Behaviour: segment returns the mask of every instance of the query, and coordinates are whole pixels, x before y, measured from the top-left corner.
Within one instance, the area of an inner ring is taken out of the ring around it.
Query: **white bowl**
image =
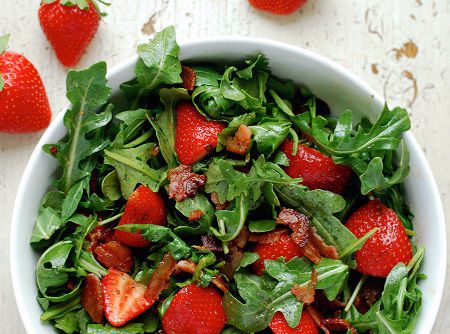
[[[327,59],[304,49],[273,41],[261,39],[237,37],[222,38],[218,37],[182,44],[180,57],[184,60],[200,60],[233,62],[258,53],[264,53],[270,61],[270,66],[274,74],[281,78],[291,79],[298,84],[306,85],[314,94],[328,103],[334,113],[338,113],[348,108],[374,120],[381,111],[385,102],[379,95],[354,75]],[[22,178],[16,198],[11,229],[10,244],[10,255],[12,279],[17,305],[28,334],[45,334],[56,333],[51,326],[40,322],[39,318],[42,311],[36,300],[37,290],[35,279],[35,267],[39,254],[32,250],[29,243],[41,200],[51,184],[53,174],[57,168],[57,161],[41,150],[43,144],[56,142],[65,135],[66,131],[63,125],[63,113],[60,113],[45,132],[32,154]],[[419,282],[424,294],[422,310],[414,333],[426,334],[430,333],[436,317],[443,292],[446,270],[446,259],[447,249],[445,224],[442,206],[435,180],[422,151],[410,132],[403,135],[411,154],[411,172],[406,181],[406,188],[409,202],[415,215],[416,242],[426,246],[426,256],[421,270],[428,276],[426,280]],[[137,56],[111,69],[108,75],[109,84],[117,93],[120,84],[133,78]]]

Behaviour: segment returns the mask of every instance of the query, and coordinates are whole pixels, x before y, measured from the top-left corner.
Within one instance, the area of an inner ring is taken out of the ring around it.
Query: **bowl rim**
[[[63,117],[70,104],[59,112],[45,131],[33,150],[21,178],[15,199],[10,229],[9,250],[10,272],[16,304],[23,324],[27,333],[34,333],[34,329],[31,323],[25,306],[30,296],[26,296],[20,288],[18,277],[20,276],[19,259],[19,253],[16,246],[19,235],[17,226],[19,225],[19,211],[27,190],[25,186],[32,176],[33,168],[43,145],[48,139],[63,123]],[[187,47],[193,48],[197,46],[229,43],[244,43],[264,47],[272,47],[298,53],[330,68],[338,74],[370,94],[376,102],[384,104],[385,100],[363,80],[347,69],[328,58],[317,53],[301,47],[271,39],[241,36],[210,36],[212,37],[197,38],[178,43],[181,51]],[[438,219],[436,223],[439,231],[438,243],[445,251],[440,262],[435,264],[437,274],[436,287],[436,297],[430,308],[431,316],[427,318],[426,324],[421,327],[429,334],[434,325],[442,299],[446,276],[447,256],[447,238],[444,212],[437,184],[428,162],[420,146],[410,131],[403,133],[410,149],[414,149],[425,172],[424,177],[429,181],[432,192],[428,195],[434,205]],[[106,72],[108,81],[130,66],[136,63],[138,56],[134,55],[116,65]]]

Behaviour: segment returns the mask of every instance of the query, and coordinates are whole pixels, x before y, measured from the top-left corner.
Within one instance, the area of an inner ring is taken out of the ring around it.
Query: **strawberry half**
[[[379,277],[386,277],[396,264],[400,262],[408,264],[412,257],[412,248],[405,229],[401,220],[394,211],[382,204],[380,200],[376,199],[369,202],[353,213],[346,224],[346,227],[358,238],[362,237],[374,228],[378,228],[378,231],[370,237],[360,250],[356,252],[357,270],[364,274]]]
[[[35,67],[23,56],[13,52],[5,51],[9,37],[3,35],[0,39],[0,132],[23,133],[39,131],[46,128],[49,124],[51,117],[51,113],[48,100],[43,83]]]
[[[98,30],[100,19],[100,15],[92,0],[87,0],[87,7],[61,0],[55,0],[50,3],[46,2],[42,2],[39,10],[39,20],[44,33],[48,39],[61,63],[65,66],[72,67],[76,65]]]
[[[104,299],[104,304],[105,316],[110,324],[117,327],[123,325],[138,316],[151,307],[153,303],[145,298],[146,286],[134,280],[131,276],[116,269],[110,269],[108,274],[102,279],[102,283]]]
[[[290,261],[294,256],[302,257],[303,253],[300,247],[294,242],[290,236],[286,233],[281,235],[277,238],[271,242],[263,243],[259,243],[255,246],[254,251],[259,255],[259,259],[251,265],[254,272],[258,275],[262,275],[265,268],[264,261],[267,260],[275,260],[280,257],[284,257],[285,261]]]
[[[298,150],[296,156],[292,155],[293,141],[287,140],[281,145],[281,149],[289,159],[290,165],[283,168],[287,174],[293,178],[302,178],[304,185],[311,189],[319,189],[328,190],[337,193],[342,193],[350,182],[352,174],[351,169],[343,165],[335,164],[331,158],[314,149],[301,144],[298,145]]]
[[[278,1],[270,0],[249,0],[249,3],[256,8],[273,14],[286,15],[291,14],[295,12],[301,8],[305,3],[306,5],[307,0],[276,0]]]
[[[91,273],[86,276],[86,280],[82,292],[81,303],[84,308],[88,313],[94,323],[101,323],[103,318],[103,314],[104,310],[102,285],[99,277]]]
[[[274,317],[269,325],[274,334],[319,334],[318,328],[316,324],[311,316],[308,311],[304,310],[302,313],[301,318],[299,324],[295,328],[291,328],[286,321],[282,313],[280,312],[275,313]]]
[[[226,315],[222,303],[222,296],[215,288],[211,287],[204,288],[199,287],[194,283],[184,287],[176,293],[162,319],[162,326],[165,333],[176,334],[220,334],[226,323]]]
[[[167,217],[167,210],[162,196],[158,193],[154,192],[144,185],[140,185],[130,196],[125,207],[124,212],[118,225],[133,224],[147,224],[164,225]],[[135,247],[145,247],[149,245],[149,242],[142,236],[140,231],[131,233],[126,231],[116,230],[115,233],[115,237],[124,244]]]
[[[181,101],[176,108],[176,122],[177,120],[176,130],[175,147],[179,162],[185,165],[190,165],[203,158],[213,151],[216,147],[218,143],[218,134],[226,127],[223,123],[215,121],[208,121],[205,117],[200,114],[192,103],[188,101]]]

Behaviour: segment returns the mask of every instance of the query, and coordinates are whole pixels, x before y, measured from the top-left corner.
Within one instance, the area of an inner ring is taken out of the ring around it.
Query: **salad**
[[[408,207],[402,184],[409,171],[409,155],[401,135],[411,127],[406,109],[385,107],[377,121],[373,123],[346,110],[337,118],[330,114],[328,106],[309,91],[271,73],[268,59],[262,53],[236,64],[187,63],[180,61],[174,28],[169,26],[147,43],[139,46],[134,79],[121,85],[121,94],[112,97],[106,78],[106,64],[101,62],[81,71],[68,71],[67,96],[72,105],[63,118],[68,134],[57,143],[45,145],[44,150],[59,161],[59,175],[43,199],[30,244],[41,254],[36,267],[37,299],[43,310],[41,321],[50,323],[61,333],[120,334],[166,333],[170,334],[269,333],[412,333],[420,311],[422,295],[417,282],[425,276],[418,271],[425,250],[413,243],[413,216]]]

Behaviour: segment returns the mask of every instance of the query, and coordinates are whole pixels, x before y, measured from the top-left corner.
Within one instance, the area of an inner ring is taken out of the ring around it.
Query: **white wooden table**
[[[107,10],[108,16],[104,18],[98,33],[78,67],[83,68],[96,61],[107,60],[109,68],[134,54],[136,45],[145,40],[155,31],[173,23],[176,27],[179,40],[215,35],[246,35],[275,39],[304,47],[322,54],[347,67],[365,80],[388,99],[391,105],[408,106],[413,122],[413,131],[429,160],[437,180],[448,216],[450,216],[450,176],[449,172],[450,150],[448,135],[450,127],[449,105],[450,101],[450,30],[449,26],[450,0],[399,0],[395,1],[359,0],[311,0],[303,10],[289,17],[278,17],[257,12],[248,5],[246,0],[113,0],[113,5]],[[15,306],[9,272],[9,228],[15,193],[22,173],[29,156],[42,133],[28,135],[0,135],[0,333],[23,334],[24,330]],[[12,2],[3,0],[0,4],[0,33],[11,33],[10,49],[25,54],[38,69],[45,83],[54,116],[66,103],[64,87],[66,71],[57,61],[39,26],[37,15],[39,0],[17,0]],[[450,326],[450,293],[446,292],[434,333],[448,333]]]

